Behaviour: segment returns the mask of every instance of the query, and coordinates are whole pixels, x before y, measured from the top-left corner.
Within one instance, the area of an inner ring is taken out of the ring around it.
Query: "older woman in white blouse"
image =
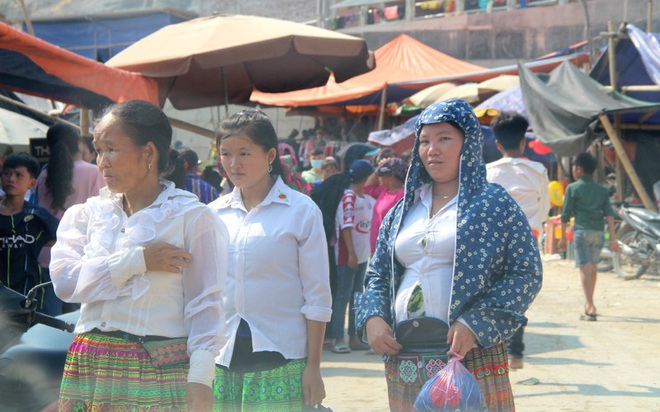
[[[214,385],[216,400],[215,411],[301,411],[304,405],[318,405],[326,395],[320,372],[320,364],[325,324],[330,320],[331,310],[327,249],[320,210],[309,197],[293,190],[283,181],[282,168],[277,151],[277,136],[269,119],[259,110],[245,110],[223,121],[218,134],[218,148],[223,166],[236,187],[233,191],[210,204],[229,229],[230,243],[228,279],[224,301],[226,316],[227,344],[221,349]]]
[[[56,293],[65,301],[82,303],[80,318],[76,327],[77,336],[68,352],[59,404],[59,411],[116,410],[180,410],[209,411],[214,401],[211,386],[214,375],[214,359],[223,344],[224,317],[221,302],[226,274],[228,233],[221,221],[192,194],[175,188],[173,183],[159,179],[167,171],[172,131],[167,118],[158,107],[142,101],[129,101],[109,108],[96,127],[94,143],[98,153],[98,166],[107,184],[98,196],[67,210],[62,219],[52,253],[51,271]]]

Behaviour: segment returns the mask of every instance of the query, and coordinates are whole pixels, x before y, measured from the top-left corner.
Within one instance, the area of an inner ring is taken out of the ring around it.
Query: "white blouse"
[[[453,275],[456,235],[457,196],[451,200],[430,219],[429,215],[432,208],[432,202],[430,186],[424,186],[420,193],[421,200],[411,208],[405,218],[395,242],[395,258],[406,268],[396,295],[395,306],[395,315],[397,323],[417,316],[409,314],[407,306],[413,291],[418,284],[421,288],[423,299],[423,309],[426,316],[438,318],[449,324],[449,312]]]
[[[57,232],[57,241],[52,250],[50,272],[57,296],[68,302],[82,302],[81,311],[75,333],[82,333],[97,328],[104,331],[119,330],[140,336],[153,335],[172,337],[188,337],[188,350],[191,357],[188,381],[211,385],[214,374],[214,359],[224,343],[224,317],[221,302],[226,276],[228,241],[227,229],[217,217],[191,193],[175,188],[172,182],[163,181],[163,191],[152,205],[128,217],[123,211],[121,195],[111,193],[107,188],[101,189],[100,196],[91,198],[86,203],[73,206],[65,212]],[[154,242],[166,242],[186,250],[193,255],[191,265],[180,274],[164,272],[147,272],[142,246]]]
[[[254,351],[277,351],[287,359],[300,359],[307,356],[307,320],[329,322],[331,315],[331,297],[329,281],[329,263],[321,212],[314,202],[307,196],[292,190],[279,177],[263,202],[248,212],[243,203],[239,188],[209,204],[229,229],[230,237],[229,265],[224,305],[227,321],[226,333],[227,343],[222,349],[216,363],[229,367],[233,353],[237,328],[242,317],[250,325]]]

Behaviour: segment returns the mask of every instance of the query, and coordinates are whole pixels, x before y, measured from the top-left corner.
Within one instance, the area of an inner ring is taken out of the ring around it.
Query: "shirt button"
[[[106,327],[107,323],[106,325],[106,322],[102,322],[100,326],[102,327]]]

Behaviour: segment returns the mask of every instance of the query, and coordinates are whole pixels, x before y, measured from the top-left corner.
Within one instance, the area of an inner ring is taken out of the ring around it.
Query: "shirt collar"
[[[166,180],[161,180],[160,183],[162,190],[156,199],[149,207],[157,206],[174,197],[189,197],[197,199],[197,196],[189,192],[181,190],[177,190],[174,183]],[[108,200],[121,206],[122,194],[114,193],[109,190],[107,186],[99,189],[99,195],[101,200]]]
[[[293,190],[283,182],[282,178],[278,176],[273,186],[259,206],[265,206],[272,203],[277,203],[291,206],[291,193]],[[242,199],[239,187],[234,187],[233,191],[226,196],[226,200],[219,206],[220,209],[229,208],[227,207],[245,209]]]

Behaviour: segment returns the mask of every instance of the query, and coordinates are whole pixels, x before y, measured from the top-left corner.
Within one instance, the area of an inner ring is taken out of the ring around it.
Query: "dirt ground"
[[[525,340],[526,347],[524,369],[510,372],[517,412],[538,411],[660,411],[660,276],[646,275],[636,281],[623,281],[612,272],[599,273],[595,302],[600,316],[597,322],[587,322],[579,320],[583,305],[579,274],[572,261],[544,261],[544,282],[542,290],[528,312],[529,324],[526,329]],[[387,398],[382,362],[379,355],[369,355],[362,351],[354,351],[349,354],[336,354],[325,350],[322,368],[327,394],[324,404],[336,412],[355,411],[388,411]]]

